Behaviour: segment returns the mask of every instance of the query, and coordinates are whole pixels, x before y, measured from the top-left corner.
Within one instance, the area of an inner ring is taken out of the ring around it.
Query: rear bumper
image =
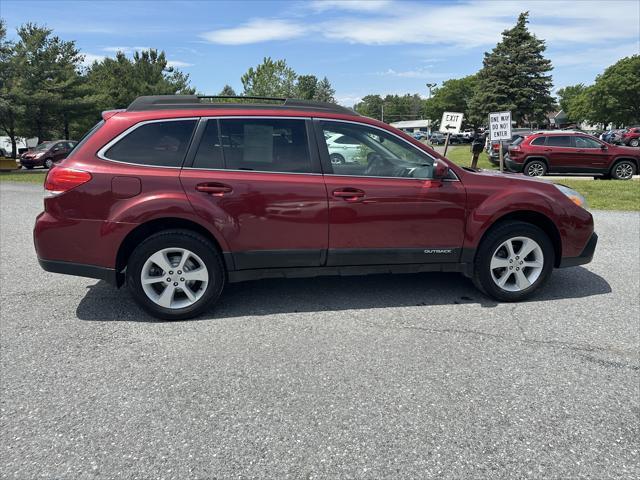
[[[505,159],[505,164],[508,169],[513,172],[520,173],[523,171],[524,164],[522,163],[518,163],[514,161],[508,156]]]
[[[118,286],[118,276],[116,270],[100,266],[83,264],[54,260],[37,259],[41,267],[46,271],[53,273],[58,273],[77,276],[92,278],[103,280],[115,286]]]
[[[591,262],[593,258],[598,239],[598,235],[594,232],[587,243],[584,249],[580,255],[576,257],[563,257],[560,263],[559,268],[563,268],[576,266],[586,264]]]

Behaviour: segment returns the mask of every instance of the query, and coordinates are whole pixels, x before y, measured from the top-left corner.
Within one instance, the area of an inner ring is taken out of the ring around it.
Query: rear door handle
[[[336,189],[332,193],[333,196],[337,198],[341,198],[346,201],[351,202],[355,202],[359,201],[365,197],[365,192],[359,189],[347,187],[347,188]]]
[[[228,185],[220,183],[201,183],[196,186],[196,191],[209,194],[213,196],[223,196],[224,194],[232,192],[232,187]]]

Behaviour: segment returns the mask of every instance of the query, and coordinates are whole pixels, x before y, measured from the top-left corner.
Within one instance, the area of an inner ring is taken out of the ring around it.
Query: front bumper
[[[589,263],[592,261],[599,236],[594,232],[587,243],[584,249],[580,255],[576,257],[566,257],[562,258],[560,263],[559,268],[563,268],[577,266]]]
[[[34,167],[39,166],[43,166],[44,164],[42,159],[38,158],[39,159],[33,158],[19,158],[20,162],[22,166],[32,166]]]

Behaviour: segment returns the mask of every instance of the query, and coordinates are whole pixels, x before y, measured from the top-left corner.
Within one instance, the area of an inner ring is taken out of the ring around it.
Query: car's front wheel
[[[53,167],[53,160],[49,158],[45,160],[44,165],[45,168],[50,169]]]
[[[638,147],[640,144],[640,139],[636,138],[630,140],[629,145],[633,147]]]
[[[500,301],[517,301],[525,299],[542,286],[548,280],[554,265],[554,250],[553,245],[546,233],[536,226],[525,222],[509,222],[496,227],[489,232],[480,245],[475,259],[473,280],[476,287],[488,295]]]
[[[614,165],[611,171],[611,175],[613,179],[620,180],[628,180],[632,178],[635,173],[635,165],[633,161],[627,160],[621,160]]]
[[[540,160],[531,160],[525,165],[524,169],[524,173],[528,176],[536,177],[537,176],[544,176],[547,172],[547,167],[544,161]]]
[[[177,320],[191,318],[201,314],[215,303],[223,290],[226,276],[222,260],[214,245],[200,234],[187,230],[168,230],[154,234],[142,242],[132,253],[127,265],[127,284],[136,302],[152,315],[165,320]]]

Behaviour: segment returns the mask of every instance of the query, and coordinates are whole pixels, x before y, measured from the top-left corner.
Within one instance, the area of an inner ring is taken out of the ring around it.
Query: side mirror
[[[601,147],[602,150],[607,150],[608,148],[606,144],[602,144]]]
[[[443,179],[447,177],[449,173],[449,169],[448,165],[444,162],[440,160],[437,160],[434,164],[433,178],[438,180]]]

